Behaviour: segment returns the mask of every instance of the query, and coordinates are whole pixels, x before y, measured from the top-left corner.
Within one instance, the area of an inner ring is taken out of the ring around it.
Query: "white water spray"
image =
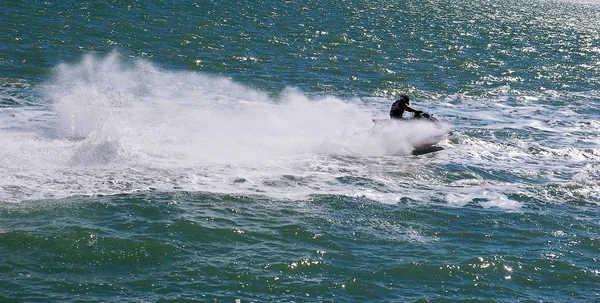
[[[36,113],[37,127],[31,127],[30,121],[19,121],[17,130],[4,128],[2,137],[9,143],[1,154],[8,177],[0,183],[0,200],[9,201],[75,194],[107,194],[152,188],[167,190],[174,188],[226,192],[262,192],[267,195],[306,195],[336,177],[336,172],[345,170],[346,163],[335,163],[330,157],[365,157],[410,154],[412,141],[429,135],[433,130],[412,126],[404,132],[392,129],[374,132],[370,105],[359,100],[343,100],[332,96],[310,97],[292,88],[284,90],[278,98],[271,98],[266,93],[246,87],[225,78],[196,73],[164,71],[145,61],[124,62],[116,53],[103,58],[87,55],[80,63],[59,65],[46,93],[53,102],[50,111]],[[275,189],[263,189],[264,185],[284,175],[304,176],[317,182],[296,187],[282,186]],[[348,189],[328,188],[316,192],[348,194]],[[19,182],[17,175],[23,175],[29,182]],[[9,118],[2,122],[6,125],[16,123]]]

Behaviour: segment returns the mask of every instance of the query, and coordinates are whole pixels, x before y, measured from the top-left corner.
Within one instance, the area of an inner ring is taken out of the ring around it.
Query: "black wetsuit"
[[[394,102],[391,107],[390,114],[390,118],[395,119],[402,119],[403,113],[405,108],[408,104],[409,103],[405,100],[400,99]]]

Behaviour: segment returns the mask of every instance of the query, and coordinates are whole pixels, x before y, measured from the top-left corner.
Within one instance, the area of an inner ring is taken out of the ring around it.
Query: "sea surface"
[[[61,1],[5,0],[0,7],[0,302],[600,302],[600,3],[596,1],[503,0],[175,1]],[[413,156],[412,144],[439,131],[428,124],[404,124],[383,128],[374,127],[373,119],[387,119],[390,105],[401,94],[409,94],[412,107],[433,114],[452,135],[437,144],[443,151]]]

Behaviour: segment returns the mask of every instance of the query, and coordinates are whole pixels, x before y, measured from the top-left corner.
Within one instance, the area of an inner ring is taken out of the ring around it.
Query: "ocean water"
[[[6,1],[0,10],[0,302],[600,302],[600,4],[595,1],[506,0],[348,1]],[[404,92],[412,98],[411,106],[433,114],[452,135],[438,144],[442,151],[416,156],[411,154],[412,144],[437,132],[427,123],[377,129],[371,120],[386,118],[392,101]]]

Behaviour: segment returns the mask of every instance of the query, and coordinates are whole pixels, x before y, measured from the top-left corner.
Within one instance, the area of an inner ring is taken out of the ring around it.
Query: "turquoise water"
[[[0,14],[0,302],[600,302],[600,211],[600,121],[600,6],[593,1],[439,1],[263,1],[259,3],[202,1],[45,2],[5,1]],[[413,107],[433,113],[453,135],[437,144],[445,150],[418,156],[411,155],[412,144],[437,132],[428,125],[376,128],[371,120],[386,118],[392,101],[403,92],[411,95]]]

